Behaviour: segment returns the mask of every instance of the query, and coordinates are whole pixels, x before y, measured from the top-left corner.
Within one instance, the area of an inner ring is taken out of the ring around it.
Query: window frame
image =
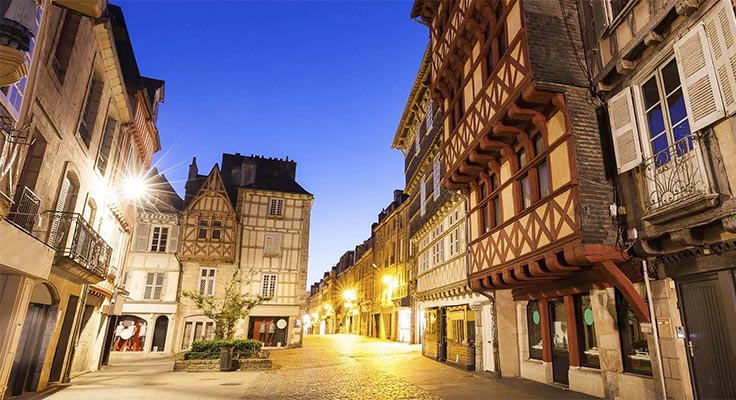
[[[154,225],[151,230],[151,235],[148,242],[149,244],[148,248],[148,252],[161,253],[166,253],[169,240],[169,226]],[[162,236],[166,235],[165,236],[162,241]],[[163,241],[163,245],[161,244]]]
[[[283,198],[270,198],[268,208],[268,216],[273,218],[284,217],[285,202]]]
[[[199,294],[203,296],[214,297],[216,292],[216,285],[217,269],[213,267],[200,267],[200,272],[198,282],[198,287],[197,287]],[[212,287],[208,294],[208,287]],[[209,272],[203,275],[204,271],[209,271]],[[209,282],[211,282],[211,286],[207,286]]]
[[[585,322],[584,298],[587,297],[589,305],[592,311],[592,296],[588,293],[581,293],[573,296],[573,300],[575,309],[575,321],[577,326],[579,359],[582,366],[591,368],[600,369],[600,354],[589,354],[585,352],[598,347],[597,340],[597,334],[595,328],[595,317],[593,323],[589,325]],[[592,337],[592,347],[588,345],[587,337]],[[585,335],[588,330],[592,331],[592,335]]]
[[[263,274],[261,284],[261,296],[266,297],[273,299],[275,296],[276,292],[277,278],[277,274]]]
[[[543,342],[544,329],[542,329],[542,318],[541,318],[543,310],[539,301],[529,301],[526,306],[527,328],[527,342],[529,349],[529,359],[536,360],[543,360],[543,349],[538,349],[534,347]],[[533,311],[537,311],[539,314],[539,323],[535,323],[533,320]],[[536,337],[540,338],[538,342],[535,339]],[[532,334],[533,330],[535,334],[533,338]],[[536,306],[536,310],[532,309]]]
[[[619,335],[620,350],[622,359],[622,363],[624,372],[645,376],[653,376],[652,360],[651,359],[652,353],[648,353],[649,359],[649,370],[637,368],[634,362],[630,357],[632,354],[637,355],[633,339],[630,322],[632,316],[637,323],[642,324],[621,292],[615,289],[616,325]],[[638,329],[644,337],[646,342],[646,334],[641,331],[640,325]],[[648,349],[648,341],[647,343],[647,351]]]
[[[161,301],[164,296],[163,290],[165,286],[166,278],[166,272],[147,272],[146,279],[146,283],[144,286],[144,294],[143,296],[144,300],[156,300]],[[161,278],[161,284],[157,284],[159,275]],[[156,289],[159,289],[158,297],[156,297]],[[151,282],[149,285],[149,277],[152,277]]]

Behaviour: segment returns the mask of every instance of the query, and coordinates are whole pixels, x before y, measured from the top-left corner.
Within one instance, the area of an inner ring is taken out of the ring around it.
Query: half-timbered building
[[[575,390],[599,396],[644,397],[652,385],[652,379],[622,372],[622,359],[628,359],[644,376],[649,370],[652,341],[649,313],[637,268],[617,243],[617,232],[608,212],[613,201],[613,186],[605,179],[594,103],[589,94],[589,80],[582,59],[577,2],[567,0],[435,1],[417,0],[411,13],[430,27],[431,53],[430,96],[443,108],[442,181],[446,188],[459,192],[468,199],[470,269],[468,279],[473,290],[495,298],[492,310],[498,323],[499,365],[501,374],[563,384]]]
[[[392,146],[402,151],[405,157],[405,172],[411,246],[416,249],[412,276],[416,278],[415,303],[417,341],[421,342],[423,355],[464,368],[494,371],[492,336],[482,328],[492,326],[490,312],[483,313],[483,307],[490,308],[490,300],[482,295],[472,292],[467,280],[466,233],[465,203],[462,197],[441,186],[441,146],[442,142],[441,111],[429,96],[430,64],[430,54],[428,49],[425,53],[397,130]]]
[[[236,212],[240,223],[238,235],[243,236],[235,251],[239,254],[237,265],[244,275],[242,288],[243,294],[260,294],[271,299],[252,310],[240,331],[246,337],[262,340],[269,347],[301,346],[303,308],[306,297],[307,269],[310,221],[313,196],[296,182],[296,161],[237,154],[222,154],[223,176],[231,198],[236,201]]]
[[[658,396],[679,399],[736,397],[736,291],[734,276],[736,270],[736,202],[734,195],[736,164],[729,154],[736,146],[736,31],[735,2],[722,0],[676,1],[611,1],[579,3],[592,84],[600,99],[600,124],[606,144],[609,176],[616,189],[616,225],[624,243],[636,255],[647,258],[653,296],[655,329],[661,351],[659,359],[652,358]],[[628,372],[637,370],[639,354],[623,354],[623,369]]]
[[[185,189],[185,203],[181,218],[178,255],[182,265],[180,292],[191,291],[207,296],[222,297],[226,287],[239,272],[237,262],[239,226],[234,204],[226,188],[217,163],[207,175],[199,175],[195,157],[189,168],[189,177]],[[215,325],[212,320],[204,316],[191,299],[181,296],[175,324],[177,333],[175,342],[177,351],[188,349],[193,341],[213,338]]]

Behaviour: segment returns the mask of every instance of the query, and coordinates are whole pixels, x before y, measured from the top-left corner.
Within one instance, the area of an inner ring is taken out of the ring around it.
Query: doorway
[[[549,301],[550,327],[551,341],[552,345],[553,377],[554,382],[565,384],[569,384],[568,371],[569,373],[569,359],[568,340],[567,317],[563,300]]]
[[[494,343],[493,326],[496,322],[493,320],[492,307],[490,304],[484,304],[482,307],[483,340],[482,344],[483,358],[483,370],[494,372],[496,369]]]
[[[154,352],[163,352],[165,349],[166,339],[168,327],[168,317],[164,316],[158,316],[155,322],[151,351]]]
[[[716,273],[702,275],[682,281],[679,286],[679,296],[681,300],[683,317],[686,328],[686,345],[696,398],[736,398],[736,337],[732,334],[736,329],[736,296],[734,282],[736,271],[727,270]]]
[[[49,380],[51,382],[60,382],[62,371],[66,357],[67,350],[71,339],[71,332],[76,315],[79,298],[78,296],[70,295],[68,300],[62,325],[52,364]]]
[[[43,284],[39,284],[34,287],[24,321],[20,339],[12,366],[7,392],[8,396],[17,396],[27,392],[36,391],[38,385],[40,369],[47,344],[46,333],[53,329],[53,316],[50,320],[51,310],[55,302],[47,286]]]

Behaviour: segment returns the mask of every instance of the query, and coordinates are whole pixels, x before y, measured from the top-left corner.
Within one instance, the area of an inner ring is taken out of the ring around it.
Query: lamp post
[[[352,318],[353,314],[354,316],[353,309],[357,298],[356,293],[354,289],[348,289],[343,292],[343,297],[345,300],[344,306],[346,311],[345,312],[345,328],[346,333],[351,333],[353,329]]]

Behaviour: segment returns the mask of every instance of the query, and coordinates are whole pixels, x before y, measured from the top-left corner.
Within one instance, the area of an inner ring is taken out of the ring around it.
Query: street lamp
[[[140,198],[146,193],[147,189],[147,185],[145,181],[142,177],[132,176],[134,177],[128,177],[123,184],[123,194],[126,199],[131,200],[135,200]]]

